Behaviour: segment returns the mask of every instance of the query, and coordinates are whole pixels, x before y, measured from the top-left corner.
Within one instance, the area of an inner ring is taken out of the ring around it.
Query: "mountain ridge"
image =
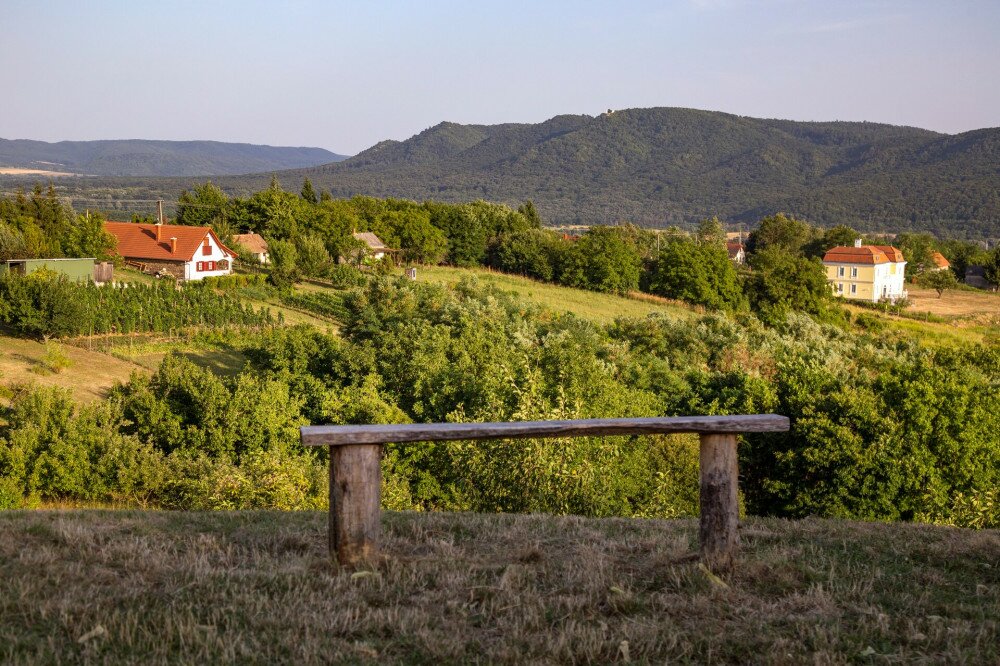
[[[258,172],[308,167],[336,162],[346,157],[321,148],[305,147],[278,147],[266,145],[203,140],[181,141],[130,139],[46,142],[28,139],[0,139],[0,166],[7,167],[68,172],[80,175],[135,177],[240,175]]]
[[[712,215],[749,223],[763,215],[785,210],[823,224],[867,222],[881,227],[952,225],[959,235],[1000,235],[1000,128],[988,128],[952,135],[919,128],[870,122],[763,119],[695,109],[660,107],[617,111],[594,116],[561,114],[540,123],[473,125],[443,122],[402,141],[382,142],[342,162],[278,173],[279,181],[291,188],[306,177],[335,196],[365,195],[458,201],[481,198],[512,204],[531,198],[545,218],[556,224],[589,224],[625,220],[649,226],[690,223]]]

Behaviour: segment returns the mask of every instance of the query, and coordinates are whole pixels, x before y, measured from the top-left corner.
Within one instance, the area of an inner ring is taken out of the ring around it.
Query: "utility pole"
[[[158,222],[163,225],[163,200],[161,199],[157,201],[158,213]]]

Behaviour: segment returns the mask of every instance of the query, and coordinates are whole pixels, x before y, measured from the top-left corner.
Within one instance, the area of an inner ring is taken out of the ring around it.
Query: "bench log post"
[[[738,484],[737,443],[735,434],[715,434],[701,433],[700,438],[700,516],[699,533],[700,553],[703,563],[710,569],[724,571],[731,569],[739,548],[738,523]]]
[[[378,444],[356,444],[341,446],[330,446],[329,487],[330,499],[329,522],[329,547],[331,555],[335,555],[340,566],[352,567],[372,559],[378,554],[381,528],[380,521],[381,452],[382,446]]]
[[[697,433],[700,438],[700,511],[699,538],[701,559],[708,568],[723,571],[731,568],[738,553],[738,498],[737,433],[758,432],[787,432],[790,426],[788,417],[772,414],[702,416],[479,423],[457,423],[309,426],[301,428],[302,443],[307,446],[328,446],[330,451],[330,551],[340,565],[350,567],[378,557],[380,534],[381,449],[383,444],[430,441],[649,435],[677,433]]]

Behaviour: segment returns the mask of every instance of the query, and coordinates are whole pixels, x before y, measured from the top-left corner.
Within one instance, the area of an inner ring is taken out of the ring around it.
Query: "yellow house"
[[[828,280],[835,295],[850,299],[863,300],[874,302],[882,300],[895,301],[908,296],[904,286],[904,271],[906,263],[900,250],[891,246],[862,245],[859,238],[853,247],[840,246],[830,249],[823,258]]]

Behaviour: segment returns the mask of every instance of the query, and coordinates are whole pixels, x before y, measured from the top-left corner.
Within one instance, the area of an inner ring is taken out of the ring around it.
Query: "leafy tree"
[[[116,237],[105,231],[103,215],[95,214],[78,215],[76,222],[71,228],[63,242],[65,255],[72,257],[93,257],[99,260],[108,260],[115,256],[115,250],[117,243]]]
[[[318,203],[317,195],[309,178],[307,176],[303,182],[301,193],[302,199],[308,203],[313,204]]]
[[[527,200],[516,210],[524,216],[532,228],[540,228],[543,226],[543,222],[534,204],[531,200]]]
[[[957,288],[959,284],[952,270],[944,270],[933,270],[922,273],[917,279],[918,284],[927,288],[934,289],[938,294],[941,299],[945,290]]]
[[[1000,285],[1000,247],[996,247],[990,252],[984,264],[984,275],[985,279],[994,285]]]
[[[560,276],[560,282],[569,286],[605,292],[624,293],[638,289],[641,269],[641,257],[632,237],[628,230],[619,227],[597,226],[589,229],[584,235],[580,237],[566,254],[564,267]]]
[[[717,309],[737,309],[744,305],[745,301],[735,268],[723,246],[714,241],[696,243],[681,237],[672,237],[666,241],[651,268],[648,279],[651,292],[670,298],[679,299]]]
[[[25,258],[29,258],[28,249],[23,234],[16,228],[4,222],[0,222],[0,261]]]
[[[230,216],[230,200],[220,188],[208,181],[203,184],[194,187],[192,191],[184,190],[179,197],[176,218],[176,224],[196,226],[209,226],[214,227],[228,220]]]
[[[900,233],[892,240],[892,245],[901,250],[907,263],[905,267],[905,276],[907,280],[912,280],[924,272],[936,270],[937,267],[932,256],[935,250],[935,239],[930,234],[922,233]]]
[[[825,314],[832,298],[831,291],[821,262],[817,259],[798,256],[781,247],[772,246],[756,252],[751,256],[751,274],[747,277],[746,290],[752,306],[762,319],[771,323],[780,323],[792,310],[821,316]]]
[[[295,239],[295,251],[297,268],[304,275],[310,277],[321,277],[331,268],[333,261],[326,247],[322,238],[315,234],[302,234]]]
[[[448,240],[444,233],[430,222],[430,214],[425,211],[418,211],[411,215],[400,225],[398,233],[404,261],[422,264],[436,264],[443,260],[448,252]]]
[[[300,279],[301,273],[299,267],[297,247],[292,241],[273,239],[268,242],[269,255],[271,266],[270,278],[273,284],[279,287],[289,287]]]
[[[843,246],[852,247],[856,239],[861,237],[861,233],[846,225],[838,225],[823,232],[822,237],[815,239],[807,244],[805,248],[805,254],[808,256],[813,256],[821,258],[833,247]]]
[[[726,242],[726,234],[725,229],[717,217],[703,220],[699,223],[696,235],[698,242],[704,245],[724,246]]]
[[[499,236],[490,248],[490,264],[503,271],[532,277],[539,280],[552,281],[559,274],[564,255],[571,249],[568,242],[562,240],[553,232],[537,229],[530,229]]]
[[[779,213],[761,220],[758,227],[750,234],[747,243],[747,248],[749,255],[766,249],[781,249],[793,255],[802,254],[804,246],[816,237],[816,231],[807,223],[789,216],[783,213]]]

